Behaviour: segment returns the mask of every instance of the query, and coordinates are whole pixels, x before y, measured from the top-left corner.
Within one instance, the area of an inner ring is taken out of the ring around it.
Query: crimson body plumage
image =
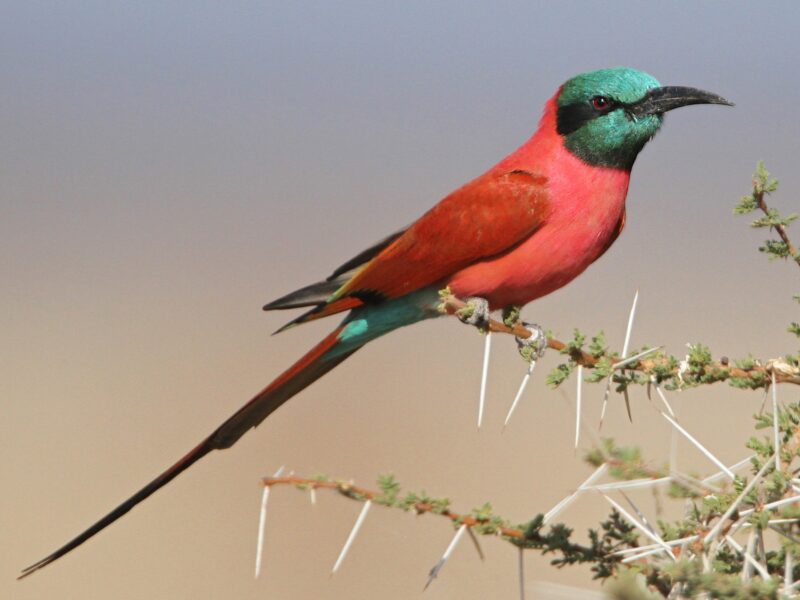
[[[662,87],[652,76],[626,67],[587,72],[568,80],[547,103],[538,130],[526,143],[489,170],[446,197],[409,227],[388,237],[348,261],[325,280],[295,291],[265,306],[266,310],[309,307],[286,327],[344,312],[349,313],[332,332],[176,463],[77,537],[21,573],[22,578],[48,565],[94,536],[211,451],[229,447],[285,402],[370,341],[397,328],[440,315],[438,290],[448,287],[459,298],[479,297],[486,299],[492,309],[525,304],[566,285],[602,255],[621,232],[625,223],[625,202],[631,169],[638,153],[660,128],[665,111],[691,104],[731,104],[719,96],[689,87]]]

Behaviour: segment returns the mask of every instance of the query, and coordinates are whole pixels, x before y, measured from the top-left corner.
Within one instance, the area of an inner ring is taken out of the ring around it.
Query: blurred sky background
[[[736,108],[692,107],[675,111],[635,165],[628,201],[627,229],[609,252],[577,281],[525,310],[523,315],[568,338],[574,326],[591,333],[604,328],[613,347],[620,348],[632,295],[641,292],[633,345],[658,344],[679,355],[688,341],[706,341],[717,354],[770,357],[797,349],[785,326],[796,317],[796,267],[768,261],[755,250],[765,236],[731,213],[759,158],[782,180],[775,206],[797,211],[800,189],[799,5],[795,2],[564,2],[170,2],[4,2],[0,30],[0,398],[4,415],[0,422],[0,598],[416,598],[454,531],[445,521],[374,509],[340,572],[331,580],[328,573],[360,507],[322,492],[314,508],[300,491],[276,488],[271,501],[263,575],[252,579],[261,477],[283,464],[301,474],[324,473],[370,485],[380,473],[394,473],[406,487],[452,498],[456,511],[492,501],[498,513],[520,522],[549,509],[591,472],[572,449],[574,381],[554,393],[542,381],[558,357],[545,358],[511,424],[501,435],[502,421],[524,370],[511,339],[496,339],[484,430],[475,432],[482,340],[451,318],[410,328],[376,342],[289,403],[228,452],[214,453],[83,547],[26,581],[14,582],[17,572],[74,536],[177,459],[332,327],[321,322],[270,338],[289,315],[261,313],[261,304],[324,275],[367,245],[413,220],[451,190],[480,173],[531,136],[545,102],[566,78],[587,70],[624,64],[650,72],[664,84],[698,86],[736,101]],[[671,395],[686,426],[728,462],[739,460],[762,396],[720,387]],[[516,598],[516,550],[499,540],[484,540],[484,564],[464,541],[425,598]],[[656,466],[668,457],[670,431],[640,389],[632,392],[634,424],[615,397],[604,433],[643,449]],[[544,557],[526,556],[527,579],[595,588],[587,568],[555,570]],[[581,532],[608,512],[599,498],[585,498],[562,515]],[[679,462],[685,469],[710,473],[714,467],[682,443]],[[601,385],[584,389],[587,418],[595,425],[602,395]],[[797,391],[783,387],[780,397],[797,400]]]

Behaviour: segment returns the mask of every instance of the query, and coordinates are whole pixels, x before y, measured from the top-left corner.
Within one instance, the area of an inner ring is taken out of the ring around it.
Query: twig
[[[772,225],[771,226],[778,234],[781,239],[785,244],[793,259],[797,257],[797,250],[790,240],[784,226],[780,224]],[[770,217],[770,212],[765,200],[765,190],[755,190],[753,196],[758,207],[766,216]]]
[[[757,364],[747,369],[729,366],[728,362],[711,362],[703,367],[706,373],[717,372],[721,373],[721,378],[714,381],[733,378],[768,381],[772,369],[766,365]],[[531,331],[518,321],[512,327],[500,321],[491,318],[483,325],[488,332],[508,334],[525,339],[532,335]],[[655,370],[664,368],[669,362],[668,357],[656,357],[654,358],[642,358],[637,362],[626,366],[626,369],[654,375]],[[587,368],[595,368],[602,358],[612,358],[610,351],[598,357],[580,350],[570,350],[569,354],[571,359]],[[454,315],[458,310],[468,307],[466,303],[451,294],[442,296],[440,309],[443,313]],[[800,385],[800,374],[775,369],[776,383],[790,383]],[[548,338],[547,347],[559,352],[567,348],[567,344],[554,338]],[[678,369],[674,368],[670,371],[670,375],[677,375]]]
[[[281,476],[263,478],[261,483],[268,488],[277,485],[293,485],[301,488],[326,489],[335,491],[348,498],[361,501],[374,500],[382,496],[382,492],[375,491],[346,482],[321,480],[294,476]],[[442,510],[430,503],[421,501],[414,504],[412,509],[419,514],[428,513],[440,515],[455,523],[464,524],[470,527],[481,525],[482,521],[472,516],[454,512],[448,509]],[[497,530],[498,534],[505,537],[521,540],[525,537],[522,529],[504,526],[499,526]]]

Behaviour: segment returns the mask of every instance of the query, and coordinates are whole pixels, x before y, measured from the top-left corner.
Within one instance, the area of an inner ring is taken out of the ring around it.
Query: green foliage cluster
[[[753,177],[753,189],[751,194],[742,197],[739,203],[734,209],[734,213],[740,215],[749,214],[760,209],[765,215],[756,219],[750,225],[755,228],[785,229],[799,217],[794,213],[784,216],[776,209],[772,207],[767,207],[763,198],[778,190],[778,181],[772,177],[765,167],[763,162],[759,161],[756,171]],[[760,251],[766,253],[771,260],[779,258],[790,258],[800,264],[800,255],[793,253],[788,242],[783,239],[770,239],[765,241],[763,246],[759,247]]]
[[[786,231],[791,223],[798,218],[798,214],[794,213],[784,216],[776,208],[767,206],[764,198],[778,190],[779,183],[766,169],[763,162],[759,161],[752,180],[753,186],[752,193],[741,198],[739,203],[734,210],[734,214],[745,215],[761,210],[765,215],[756,219],[750,225],[755,228],[766,228],[778,232],[780,239],[771,239],[765,240],[764,245],[759,247],[760,251],[766,254],[770,260],[780,259],[791,259],[800,265],[800,254],[789,241]],[[800,338],[800,324],[792,322],[787,330]],[[794,299],[800,303],[800,295],[795,295]]]
[[[749,372],[744,376],[733,376],[728,359],[714,360],[708,347],[701,344],[690,344],[686,355],[683,359],[659,350],[649,353],[646,358],[637,365],[631,365],[627,368],[613,368],[622,358],[617,354],[606,349],[602,331],[591,339],[591,343],[585,348],[586,335],[576,328],[573,337],[560,353],[569,357],[566,361],[556,365],[546,377],[546,384],[554,389],[568,380],[580,360],[581,353],[585,352],[597,360],[594,364],[587,367],[591,370],[585,377],[585,382],[594,383],[611,378],[616,392],[622,393],[631,385],[663,384],[666,390],[675,390],[726,381],[733,387],[755,389],[767,387],[770,383],[759,363],[751,358],[734,361],[736,367]],[[649,349],[643,347],[630,351],[629,357]]]

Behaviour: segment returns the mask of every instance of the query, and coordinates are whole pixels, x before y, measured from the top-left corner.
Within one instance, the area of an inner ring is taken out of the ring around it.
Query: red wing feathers
[[[514,246],[532,234],[546,217],[549,210],[545,177],[524,171],[514,171],[507,173],[487,173],[452,193],[424,215],[358,272],[329,299],[330,304],[345,297],[376,296],[387,298],[399,297],[440,281],[472,263],[494,256]]]

